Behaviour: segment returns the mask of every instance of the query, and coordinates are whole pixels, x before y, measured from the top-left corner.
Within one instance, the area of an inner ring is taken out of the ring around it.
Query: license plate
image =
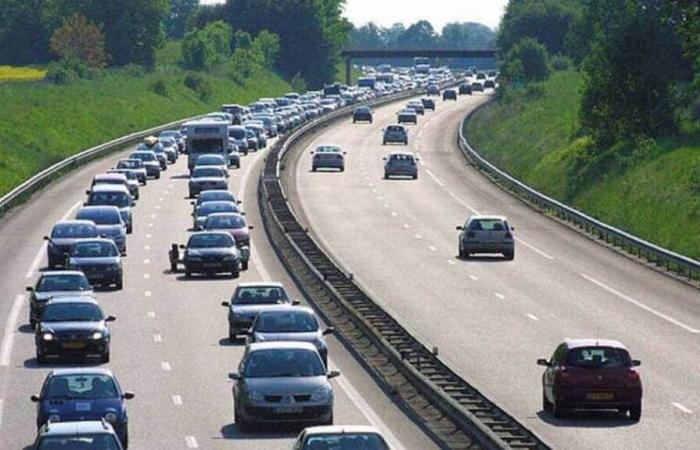
[[[614,398],[614,394],[612,393],[589,393],[585,396],[588,400],[599,401],[606,401],[613,400]]]
[[[66,343],[62,344],[62,347],[66,349],[81,349],[86,347],[86,344],[82,342],[75,342],[73,343]]]
[[[87,402],[77,402],[76,405],[76,411],[83,412],[91,411],[91,403]]]
[[[303,411],[303,407],[300,407],[291,406],[287,407],[276,407],[274,410],[275,413],[282,414],[291,414],[300,413]]]

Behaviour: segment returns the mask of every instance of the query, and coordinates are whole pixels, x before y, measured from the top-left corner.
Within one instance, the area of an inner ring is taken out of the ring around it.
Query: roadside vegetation
[[[601,7],[595,2],[576,2],[565,0],[530,0],[509,4],[498,40],[503,53],[502,82],[497,101],[480,111],[465,125],[470,141],[496,165],[541,191],[600,219],[679,253],[700,259],[700,76],[700,33],[696,12],[681,2],[668,2],[615,0],[617,8]],[[549,23],[546,30],[537,23]]]

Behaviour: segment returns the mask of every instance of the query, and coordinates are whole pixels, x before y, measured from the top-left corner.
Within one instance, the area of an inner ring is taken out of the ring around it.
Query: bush
[[[144,67],[139,65],[133,64],[129,64],[122,67],[123,74],[129,77],[143,77],[146,75],[146,71]]]
[[[558,71],[563,71],[567,70],[571,67],[572,63],[570,59],[564,55],[560,54],[556,54],[551,59],[551,66],[553,70]]]
[[[525,82],[545,80],[550,74],[549,63],[549,56],[545,47],[533,38],[524,38],[517,44],[506,54],[503,66],[504,76],[509,79],[527,81]]]
[[[208,101],[213,94],[213,88],[211,84],[208,80],[197,74],[191,73],[187,73],[183,81],[184,85],[193,91],[197,93],[198,97],[203,101]]]
[[[59,62],[57,63],[52,63],[48,66],[45,78],[45,80],[55,84],[62,85],[68,84],[78,79],[79,78],[75,71],[65,65]]]
[[[294,92],[303,92],[307,91],[307,83],[302,77],[300,73],[296,73],[290,82],[291,87]]]
[[[162,79],[158,78],[150,84],[149,89],[156,94],[164,97],[168,96],[168,87],[166,82]]]

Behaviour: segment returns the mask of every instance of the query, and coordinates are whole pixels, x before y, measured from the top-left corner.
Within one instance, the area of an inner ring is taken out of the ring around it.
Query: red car
[[[546,368],[542,378],[543,390],[543,409],[554,414],[558,418],[564,417],[567,413],[576,409],[617,410],[623,414],[629,413],[630,420],[639,421],[642,410],[642,385],[638,369],[640,361],[632,360],[626,348],[619,342],[612,340],[586,339],[568,339],[557,347],[550,360],[540,359],[536,362]]]

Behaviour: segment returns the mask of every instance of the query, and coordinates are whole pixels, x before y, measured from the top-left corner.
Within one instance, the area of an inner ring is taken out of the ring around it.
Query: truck
[[[186,145],[188,157],[188,167],[191,172],[194,167],[199,156],[205,154],[221,154],[227,161],[229,157],[229,152],[228,123],[223,121],[207,120],[190,121],[183,125],[187,128],[187,138]]]

